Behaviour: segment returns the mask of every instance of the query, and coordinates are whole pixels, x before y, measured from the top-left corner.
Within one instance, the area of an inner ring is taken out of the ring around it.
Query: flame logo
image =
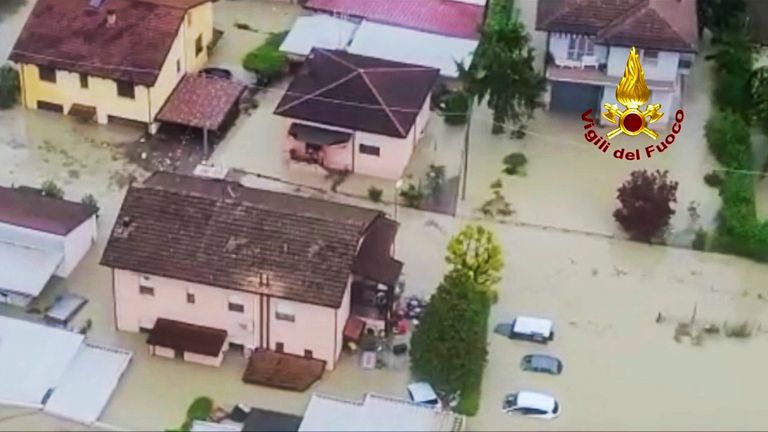
[[[637,108],[646,103],[650,97],[650,92],[645,80],[644,74],[637,51],[633,46],[629,54],[624,74],[616,90],[616,99],[623,105],[628,108]]]

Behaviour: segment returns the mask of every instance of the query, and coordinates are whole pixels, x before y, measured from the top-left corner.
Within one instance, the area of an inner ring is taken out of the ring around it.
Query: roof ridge
[[[624,13],[620,14],[597,32],[596,37],[597,39],[601,39],[610,35],[613,31],[617,30],[618,26],[634,18],[643,9],[650,7],[650,0],[639,0],[636,4],[626,9]]]
[[[360,69],[322,49],[313,49],[313,51],[319,52],[324,54],[340,63],[353,69],[353,71],[348,75],[311,93],[307,94],[300,98],[281,107],[278,106],[275,110],[276,114],[312,99],[329,90],[355,77],[358,73],[362,73]]]
[[[318,48],[317,51],[322,53],[340,63],[352,69],[357,71],[361,71],[363,69],[335,55],[329,50]]]
[[[548,25],[557,18],[568,12],[572,11],[575,7],[575,5],[579,5],[585,0],[577,0],[571,3],[567,3],[564,8],[557,12],[553,14],[545,20],[536,26],[546,27]]]
[[[361,70],[360,74],[377,100],[397,129],[402,135],[407,135],[402,126],[394,116],[375,87],[368,78],[365,73],[365,70]]]

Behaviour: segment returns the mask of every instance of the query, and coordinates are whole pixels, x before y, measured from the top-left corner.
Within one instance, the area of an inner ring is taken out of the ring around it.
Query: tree
[[[20,90],[20,84],[19,73],[14,68],[9,65],[3,65],[0,69],[0,109],[7,109],[12,107],[17,103]]]
[[[479,225],[468,225],[450,240],[447,251],[446,261],[449,265],[450,271],[466,275],[477,288],[489,295],[489,299],[495,297],[495,287],[501,280],[500,273],[503,267],[503,261],[502,250],[493,233],[489,230]]]
[[[743,24],[746,13],[746,4],[745,0],[698,0],[697,9],[700,31],[702,27],[708,28],[713,34],[713,41],[719,41],[719,35]]]
[[[646,170],[636,170],[631,173],[631,177],[618,190],[617,198],[622,206],[613,212],[614,218],[630,235],[633,240],[644,241],[649,241],[667,227],[672,216],[676,213],[671,204],[676,202],[676,194],[678,183],[668,180],[668,171],[650,173]]]
[[[546,88],[546,79],[534,69],[534,49],[530,46],[531,39],[510,0],[491,0],[486,24],[482,31],[481,40],[469,70],[459,67],[459,71],[466,90],[481,103],[487,98],[488,107],[493,111],[493,122],[492,133],[503,133],[508,122],[515,126],[523,125],[528,120],[532,118],[534,110],[543,106],[541,97]]]
[[[727,110],[714,113],[707,121],[705,127],[705,135],[710,151],[720,163],[729,168],[738,169],[752,169],[752,152],[749,127],[743,119],[732,111]]]
[[[427,381],[440,391],[447,394],[464,393],[475,393],[480,386],[487,357],[487,326],[490,304],[488,296],[477,288],[468,274],[460,272],[449,272],[432,296],[422,317],[412,336],[411,343],[412,372],[419,378]]]
[[[715,75],[714,100],[721,109],[731,109],[744,117],[745,121],[750,122],[753,112],[752,88],[754,83],[753,67],[757,48],[751,41],[751,37],[746,28],[744,26],[731,29],[721,34],[720,41],[715,47],[715,51],[705,58],[715,63]]]

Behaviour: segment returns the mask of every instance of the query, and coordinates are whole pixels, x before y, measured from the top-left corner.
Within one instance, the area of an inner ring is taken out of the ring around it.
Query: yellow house
[[[144,123],[154,132],[156,116],[185,73],[198,71],[207,61],[207,47],[213,36],[213,9],[211,0],[38,0],[12,50],[10,59],[19,64],[21,74],[22,102],[26,108],[52,111],[96,119],[101,124],[122,120]]]

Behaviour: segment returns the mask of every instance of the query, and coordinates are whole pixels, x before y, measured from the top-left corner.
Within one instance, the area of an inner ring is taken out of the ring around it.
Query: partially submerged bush
[[[440,165],[430,164],[426,175],[425,180],[427,191],[430,195],[434,195],[439,191],[445,180],[446,174],[445,165]]]
[[[742,339],[751,337],[753,332],[751,327],[748,322],[744,321],[744,322],[730,326],[726,323],[724,326],[724,333],[726,337],[733,338],[740,338]]]
[[[0,66],[0,109],[8,109],[14,106],[18,100],[20,92],[20,80],[19,73],[14,68],[9,65]]]
[[[260,46],[248,53],[243,60],[243,68],[247,70],[255,73],[266,79],[270,80],[278,77],[288,68],[288,59],[279,49],[287,33],[283,32],[273,34]]]
[[[724,179],[722,175],[715,171],[705,174],[704,179],[705,184],[709,186],[714,188],[718,188],[722,186]]]
[[[64,192],[53,180],[47,180],[42,183],[40,190],[42,195],[55,198],[62,199],[64,198]]]
[[[695,236],[692,242],[692,249],[700,251],[706,250],[708,232],[701,228],[696,231]]]
[[[425,195],[421,187],[411,183],[406,187],[400,191],[400,197],[402,197],[405,202],[406,206],[414,208],[418,208]]]
[[[466,124],[468,116],[470,101],[469,95],[462,91],[458,91],[453,93],[452,93],[445,98],[445,102],[443,114],[446,124],[453,125],[461,125]]]
[[[381,202],[383,193],[382,189],[374,186],[370,186],[368,190],[368,196],[371,201],[376,203]]]
[[[81,199],[81,203],[85,205],[94,210],[95,213],[98,213],[100,209],[97,199],[91,194],[87,194]]]
[[[527,159],[524,154],[519,152],[515,152],[505,156],[503,159],[503,162],[505,166],[503,172],[509,175],[516,175],[522,173],[522,169],[527,163]]]

